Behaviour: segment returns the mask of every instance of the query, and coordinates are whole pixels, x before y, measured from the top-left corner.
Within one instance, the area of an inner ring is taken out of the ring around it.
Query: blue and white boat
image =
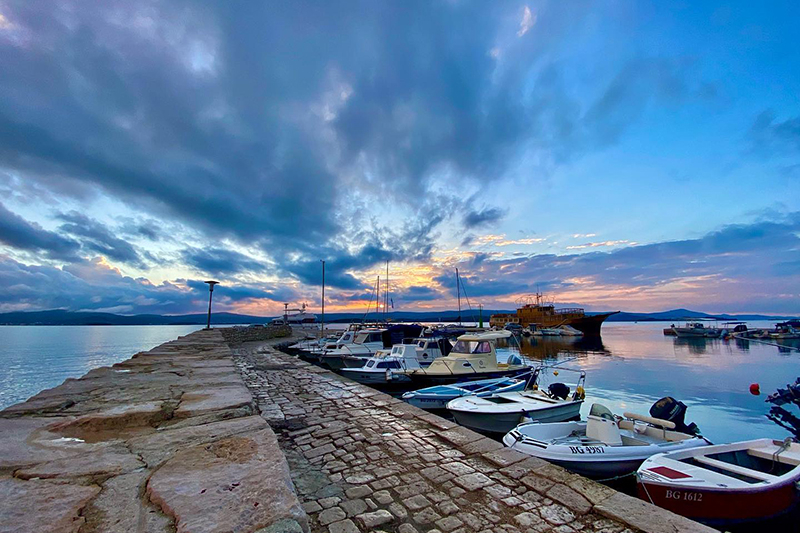
[[[495,378],[464,382],[448,385],[438,385],[404,393],[402,399],[416,407],[428,410],[445,409],[449,401],[463,396],[472,395],[480,397],[502,392],[520,391],[524,389],[530,377],[530,372],[518,376]]]

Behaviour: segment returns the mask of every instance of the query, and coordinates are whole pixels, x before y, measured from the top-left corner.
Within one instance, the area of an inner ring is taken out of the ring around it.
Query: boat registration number
[[[698,502],[702,501],[703,494],[698,492],[688,492],[672,490],[667,490],[665,495],[666,499],[670,499],[686,501]]]
[[[572,454],[600,454],[604,453],[604,448],[600,446],[569,446],[570,450]]]

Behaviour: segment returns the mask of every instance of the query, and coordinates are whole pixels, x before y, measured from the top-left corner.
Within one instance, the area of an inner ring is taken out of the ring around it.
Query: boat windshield
[[[478,354],[491,353],[491,344],[487,341],[458,341],[451,351],[454,353],[465,354]]]

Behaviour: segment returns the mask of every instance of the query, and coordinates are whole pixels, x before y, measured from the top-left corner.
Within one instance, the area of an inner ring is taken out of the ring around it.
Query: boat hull
[[[565,324],[580,331],[586,336],[591,337],[601,337],[601,326],[606,319],[611,316],[619,312],[612,312],[608,313],[593,315],[587,315],[583,317],[573,319]]]
[[[344,368],[360,368],[364,366],[364,364],[368,357],[357,357],[337,355],[324,355],[320,357],[321,362],[333,370],[340,370]]]
[[[384,385],[411,382],[407,376],[400,374],[388,374],[385,372],[368,372],[350,368],[342,368],[341,373],[344,377],[363,384],[372,385]]]
[[[524,417],[532,421],[541,423],[562,422],[579,418],[582,401],[576,401],[533,410],[519,410],[499,413],[495,412],[487,413],[472,411],[448,409],[459,424],[486,433],[506,434],[520,424]]]
[[[796,480],[791,480],[783,484],[759,488],[755,486],[749,489],[730,490],[669,485],[639,478],[637,485],[638,495],[642,499],[680,515],[711,525],[729,525],[764,520],[789,512],[800,500],[800,492],[795,486]]]
[[[437,374],[418,372],[407,374],[413,384],[420,387],[426,387],[436,385],[451,384],[469,381],[473,381],[477,379],[486,379],[515,376],[522,373],[529,371],[529,368],[517,369],[510,370],[500,370],[482,373],[456,374]]]

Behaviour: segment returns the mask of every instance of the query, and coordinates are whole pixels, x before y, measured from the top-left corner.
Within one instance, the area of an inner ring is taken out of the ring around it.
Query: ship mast
[[[456,266],[456,278],[457,288],[458,310],[458,318],[459,324],[460,326],[462,322],[461,313],[461,308],[460,285],[460,280],[458,268]]]

